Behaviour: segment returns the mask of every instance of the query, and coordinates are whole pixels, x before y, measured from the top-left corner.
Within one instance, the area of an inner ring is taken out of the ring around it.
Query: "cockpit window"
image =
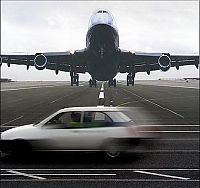
[[[92,16],[89,23],[89,28],[95,25],[100,24],[106,24],[111,25],[111,26],[116,28],[117,29],[115,21],[113,17],[110,12],[109,12],[105,10],[99,10],[95,12]]]
[[[100,10],[96,13],[108,13],[108,11]]]

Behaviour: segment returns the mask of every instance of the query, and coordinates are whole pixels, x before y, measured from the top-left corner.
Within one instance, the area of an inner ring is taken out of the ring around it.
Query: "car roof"
[[[76,107],[64,108],[58,111],[58,112],[62,112],[75,111],[105,111],[103,112],[107,111],[109,112],[110,111],[121,111],[122,109],[118,107],[106,106],[90,106],[86,107]]]

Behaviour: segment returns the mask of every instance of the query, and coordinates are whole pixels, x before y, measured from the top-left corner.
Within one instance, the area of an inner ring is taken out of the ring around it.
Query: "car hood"
[[[35,124],[29,124],[27,125],[21,126],[13,128],[10,129],[3,132],[2,132],[1,136],[1,140],[7,140],[14,139],[19,136],[24,132],[29,131],[35,127],[33,125]]]

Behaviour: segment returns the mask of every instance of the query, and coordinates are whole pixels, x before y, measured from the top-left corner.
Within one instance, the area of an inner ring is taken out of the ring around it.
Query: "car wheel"
[[[109,156],[111,158],[116,158],[120,156],[121,152],[119,149],[119,147],[117,143],[116,142],[112,142],[108,144],[107,144],[106,148],[106,152],[107,156]]]

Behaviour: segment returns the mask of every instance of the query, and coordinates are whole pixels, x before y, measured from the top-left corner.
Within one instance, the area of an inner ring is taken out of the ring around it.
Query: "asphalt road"
[[[102,153],[42,153],[32,154],[31,156],[11,157],[6,156],[1,159],[1,188],[18,187],[85,187],[185,187],[199,187],[199,90],[194,85],[191,87],[186,83],[167,84],[148,82],[143,83],[139,82],[133,87],[127,87],[124,82],[119,82],[117,88],[109,88],[105,82],[104,87],[104,105],[123,106],[128,106],[133,108],[129,115],[133,119],[135,123],[144,125],[149,124],[159,126],[159,137],[156,141],[156,149],[141,152],[115,160],[110,160]],[[1,132],[14,127],[35,122],[40,120],[63,107],[80,106],[95,106],[99,104],[99,96],[102,85],[100,82],[97,88],[89,88],[88,83],[82,82],[79,87],[70,87],[69,83],[59,82],[36,82],[14,83],[1,84]]]

